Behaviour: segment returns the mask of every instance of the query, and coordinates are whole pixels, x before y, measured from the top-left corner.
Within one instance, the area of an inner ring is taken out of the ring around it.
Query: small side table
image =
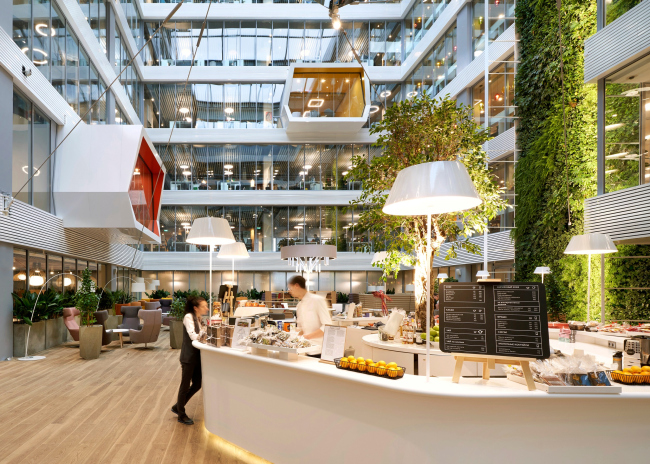
[[[118,333],[119,335],[120,343],[120,347],[123,348],[123,334],[128,334],[130,329],[109,329],[111,330],[107,330],[107,332],[114,333]]]

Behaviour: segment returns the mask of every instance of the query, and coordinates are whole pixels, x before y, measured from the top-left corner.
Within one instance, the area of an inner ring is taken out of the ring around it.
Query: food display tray
[[[538,390],[546,392],[550,394],[618,394],[622,393],[622,387],[614,385],[610,386],[551,386],[535,382],[535,385]],[[508,374],[506,379],[526,386],[526,380],[522,377],[510,374]]]
[[[387,371],[384,375],[380,375],[377,373],[368,372],[368,370],[362,371],[357,370],[359,369],[353,369],[342,367],[340,362],[342,358],[335,358],[334,361],[335,366],[339,369],[357,373],[385,378],[392,380],[397,380],[403,377],[406,369],[401,366],[397,366],[401,368],[401,373],[398,373],[396,377],[390,377]]]
[[[629,385],[640,384],[645,385],[650,384],[650,375],[629,375],[621,374],[616,372],[612,372],[611,375],[612,379],[618,382],[623,383]]]
[[[303,354],[318,354],[320,351],[320,345],[316,345],[304,348],[287,348],[274,345],[267,345],[251,343],[252,344],[247,345],[251,347],[251,352],[253,355],[264,356],[268,356],[268,351],[274,351],[279,353],[279,358],[285,360],[297,360],[298,355]]]

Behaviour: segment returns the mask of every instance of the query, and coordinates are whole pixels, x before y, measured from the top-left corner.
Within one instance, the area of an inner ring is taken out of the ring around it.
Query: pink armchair
[[[73,307],[69,308],[63,308],[63,317],[64,323],[68,330],[74,341],[79,341],[79,326],[74,317],[80,315],[79,310]]]

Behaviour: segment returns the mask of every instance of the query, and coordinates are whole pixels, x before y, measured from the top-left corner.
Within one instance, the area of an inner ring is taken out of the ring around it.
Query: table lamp
[[[478,206],[482,201],[464,165],[458,161],[437,161],[410,166],[399,172],[395,180],[383,209],[384,213],[391,215],[406,216],[427,215],[427,255],[431,257],[431,215],[448,213],[465,210]],[[431,284],[431,264],[427,267],[426,318],[426,335],[430,332]],[[430,375],[430,343],[426,343],[426,377],[428,382]]]
[[[534,274],[541,275],[542,283],[543,285],[544,281],[544,275],[552,273],[550,267],[546,267],[542,266],[543,267],[536,267],[534,271]]]
[[[448,275],[445,273],[439,273],[437,276],[438,280],[439,279],[441,283],[443,280],[448,278]]]
[[[212,315],[212,255],[214,245],[227,245],[235,242],[234,236],[227,220],[222,218],[208,217],[195,219],[186,240],[189,243],[203,245],[208,245],[209,249],[209,298],[210,318]]]
[[[490,274],[489,271],[485,270],[479,270],[476,275],[479,279],[488,279],[490,278]]]
[[[591,233],[572,237],[567,247],[564,252],[566,254],[579,254],[588,255],[588,277],[587,300],[587,321],[590,321],[590,291],[591,269],[591,254],[597,254],[614,253],[618,251],[614,243],[608,235],[599,233]],[[601,322],[604,322],[605,316],[605,308],[603,304],[601,308]]]

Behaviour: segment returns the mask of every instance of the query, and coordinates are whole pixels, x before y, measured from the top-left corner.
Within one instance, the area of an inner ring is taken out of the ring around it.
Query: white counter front
[[[453,384],[449,378],[431,378],[428,383],[424,377],[408,375],[398,381],[341,370],[312,358],[302,357],[293,362],[257,356],[227,348],[216,348],[195,341],[193,345],[201,350],[206,430],[276,464],[291,463],[309,464],[316,463],[480,463],[618,462],[623,448],[626,462],[637,458],[645,462],[650,406],[650,386],[624,387],[622,395],[551,395],[538,391],[530,392],[523,386],[501,379],[463,378],[460,384]]]

